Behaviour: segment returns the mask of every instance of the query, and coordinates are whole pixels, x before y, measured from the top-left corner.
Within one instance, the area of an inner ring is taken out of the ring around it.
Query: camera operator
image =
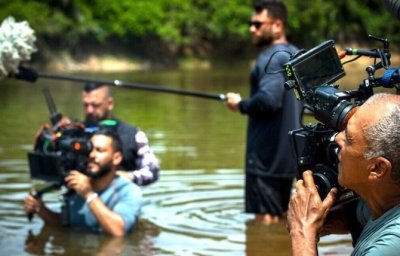
[[[133,229],[140,211],[142,200],[141,191],[139,187],[126,179],[116,175],[116,168],[121,161],[122,157],[120,140],[115,132],[109,129],[102,129],[93,134],[91,141],[93,148],[89,156],[89,161],[87,165],[87,170],[83,173],[72,169],[65,178],[65,183],[68,188],[76,192],[66,198],[66,205],[68,205],[66,212],[58,213],[54,212],[45,206],[42,200],[31,195],[27,195],[24,202],[24,208],[26,213],[33,213],[38,214],[48,225],[61,226],[66,221],[69,226],[80,227],[96,232],[104,232],[113,236],[122,236]],[[67,220],[62,217],[68,216]]]
[[[366,204],[368,209],[360,207],[356,210],[358,219],[370,215],[356,243],[352,255],[397,255],[400,250],[400,135],[400,96],[388,94],[375,94],[365,102],[349,120],[345,130],[339,133],[335,140],[340,149],[338,156],[339,162],[339,171],[338,180],[340,185],[355,191]],[[311,171],[305,171],[303,175],[303,180],[299,180],[296,185],[296,192],[292,197],[289,204],[288,221],[288,227],[292,243],[292,255],[317,255],[317,243],[328,213],[335,202],[336,192],[335,188],[331,190],[326,198],[322,201],[317,191]],[[365,210],[369,210],[370,214],[366,214]],[[362,207],[363,202],[359,202]]]
[[[142,131],[116,118],[111,114],[114,106],[114,101],[108,86],[95,83],[87,83],[82,94],[82,101],[84,106],[85,118],[85,124],[87,127],[99,125],[99,122],[111,119],[116,123],[115,128],[122,141],[122,149],[123,159],[118,169],[118,174],[131,180],[138,185],[148,185],[156,181],[159,175],[159,165],[158,160],[151,149],[146,134]]]

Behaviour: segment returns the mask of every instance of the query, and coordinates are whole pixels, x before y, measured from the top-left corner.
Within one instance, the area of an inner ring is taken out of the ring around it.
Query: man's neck
[[[277,39],[276,39],[269,44],[261,46],[260,47],[261,50],[265,50],[275,45],[282,44],[287,44],[288,42],[285,36],[281,37]]]
[[[373,220],[377,219],[389,210],[396,206],[400,205],[400,193],[388,193],[388,191],[400,191],[400,189],[397,185],[397,189],[392,188],[388,190],[383,191],[379,191],[370,196],[367,200],[366,200],[370,209],[372,217]]]
[[[91,182],[91,184],[95,192],[101,191],[108,187],[114,179],[116,175],[116,171],[114,170],[101,177],[92,179]]]
[[[288,42],[285,36],[283,36],[279,37],[280,38],[274,40],[272,44],[274,45],[275,44],[287,44]]]

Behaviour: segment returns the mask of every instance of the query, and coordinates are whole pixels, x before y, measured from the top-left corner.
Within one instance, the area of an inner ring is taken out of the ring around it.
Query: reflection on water
[[[158,231],[156,227],[141,221],[137,226],[137,230],[141,231],[132,236],[121,238],[116,238],[84,232],[77,229],[66,228],[60,229],[44,226],[40,230],[36,231],[29,230],[26,236],[24,247],[24,252],[28,254],[37,255],[51,254],[62,255],[119,255],[123,254],[146,255],[152,255],[154,251],[154,238],[158,235]]]
[[[132,90],[112,89],[116,100],[116,116],[138,126],[146,132],[153,148],[161,161],[161,178],[157,183],[143,189],[146,201],[136,231],[124,238],[116,239],[105,236],[85,233],[75,229],[56,229],[44,226],[38,217],[29,223],[22,209],[23,198],[33,185],[40,187],[44,185],[42,181],[31,181],[25,155],[31,149],[34,136],[41,124],[48,121],[49,114],[41,90],[45,85],[49,87],[59,110],[64,114],[75,119],[82,119],[80,96],[81,85],[63,82],[45,80],[30,84],[9,79],[1,82],[0,113],[2,124],[0,132],[0,247],[4,255],[168,255],[290,255],[290,244],[284,221],[268,228],[251,220],[251,216],[243,213],[243,155],[246,118],[236,113],[231,113],[218,101]],[[111,74],[85,74],[100,79],[117,79],[152,84],[160,84],[187,90],[221,93],[234,90],[245,96],[248,92],[247,65],[236,70],[226,69],[208,71]],[[320,255],[342,255],[351,252],[350,236],[330,236],[320,239]],[[60,205],[58,197],[61,191],[55,191],[44,196],[52,209],[58,209]],[[360,77],[365,77],[363,69],[353,80],[346,80],[347,84],[358,85]]]

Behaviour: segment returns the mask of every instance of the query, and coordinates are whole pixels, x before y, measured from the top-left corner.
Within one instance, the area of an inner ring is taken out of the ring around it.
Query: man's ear
[[[390,161],[384,157],[376,157],[371,164],[370,169],[370,177],[374,179],[378,179],[381,180],[388,176],[386,175],[391,175],[392,167],[392,165]]]
[[[272,32],[276,37],[280,37],[284,32],[284,26],[283,21],[279,19],[275,19],[273,22],[272,27]]]
[[[108,110],[111,111],[113,110],[114,106],[114,101],[112,96],[109,96],[108,99]]]
[[[121,163],[122,159],[122,153],[119,151],[115,152],[113,154],[113,164],[114,166],[118,166]]]
[[[273,23],[273,25],[279,28],[283,28],[283,21],[280,19],[275,19]]]

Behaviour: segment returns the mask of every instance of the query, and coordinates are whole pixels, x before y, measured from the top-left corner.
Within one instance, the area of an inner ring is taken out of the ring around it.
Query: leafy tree
[[[18,20],[27,20],[36,32],[39,41],[38,46],[43,55],[50,55],[46,50],[67,51],[78,57],[95,50],[99,52],[123,50],[124,53],[146,58],[151,57],[158,59],[162,56],[168,58],[178,56],[187,56],[208,57],[218,53],[243,54],[251,47],[247,23],[252,12],[252,0],[120,0],[116,1],[100,0],[15,0],[11,1],[0,0],[0,20],[12,15]],[[383,7],[381,0],[285,0],[289,10],[288,31],[290,40],[301,47],[308,48],[328,39],[333,39],[342,44],[367,44],[367,34],[390,38],[392,45],[400,43],[400,22],[390,15]]]

